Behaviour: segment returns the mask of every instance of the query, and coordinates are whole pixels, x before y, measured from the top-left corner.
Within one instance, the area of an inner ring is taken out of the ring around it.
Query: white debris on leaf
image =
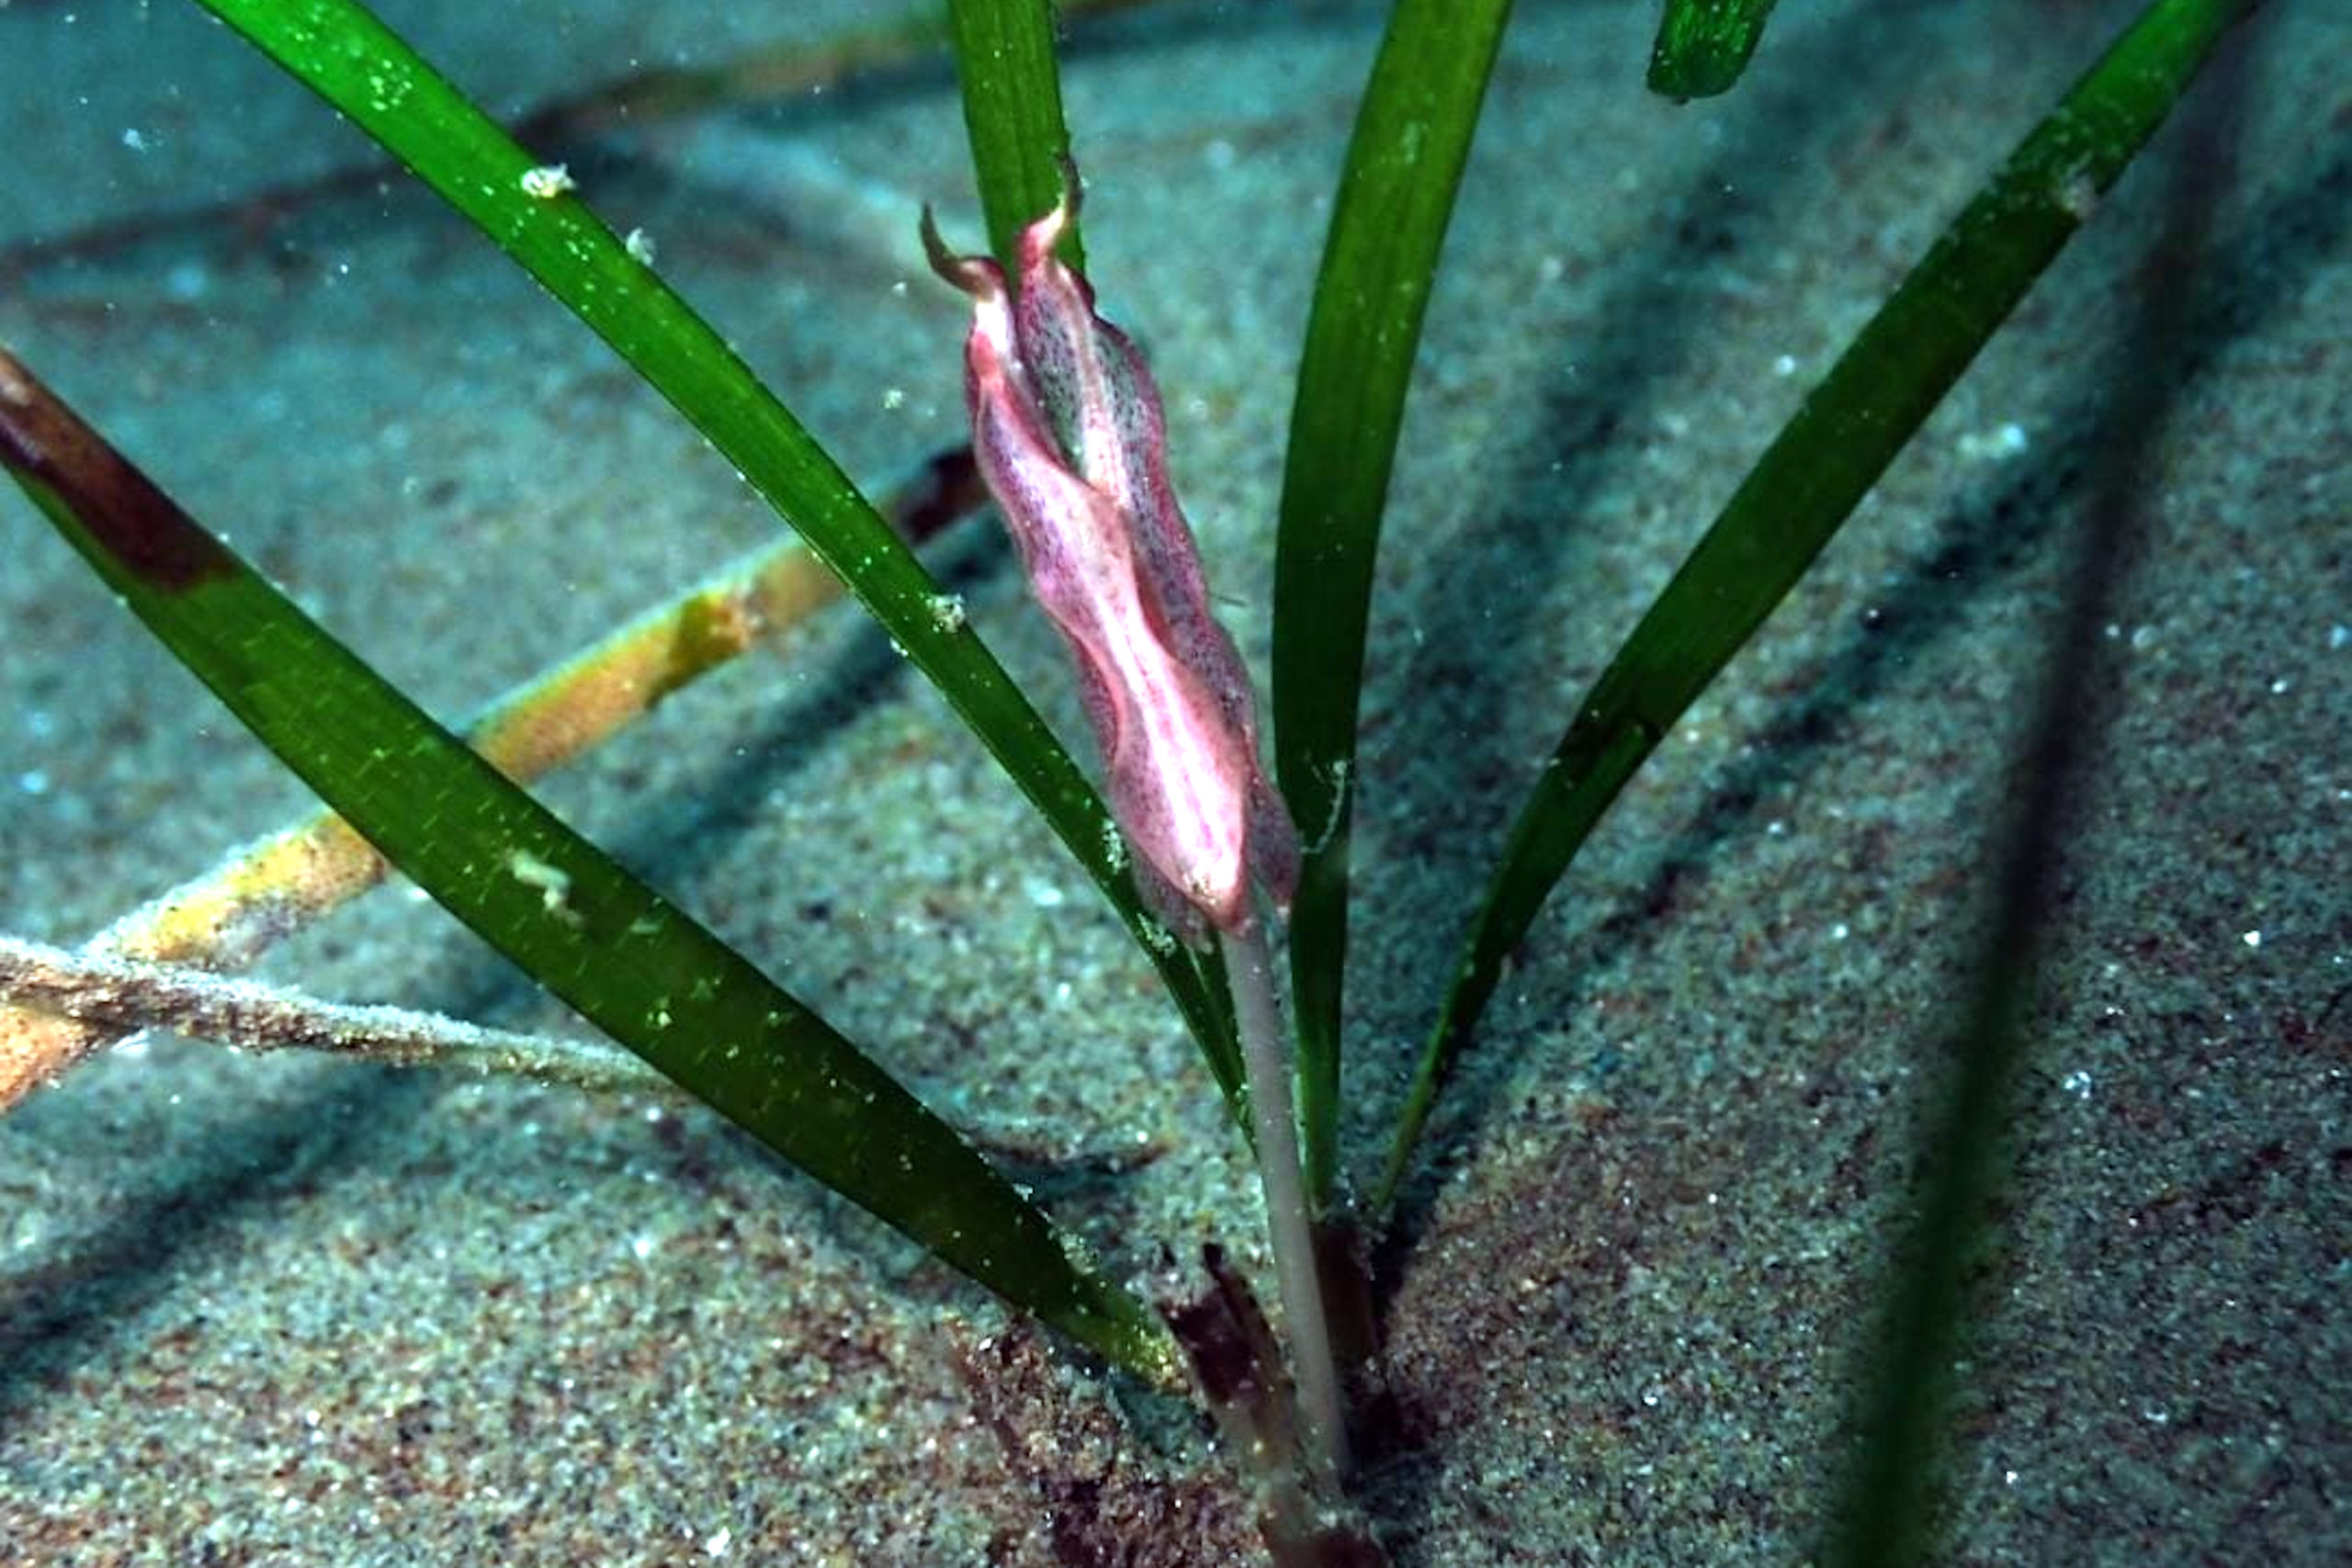
[[[576,183],[569,174],[567,165],[562,163],[537,166],[526,171],[519,179],[524,192],[537,200],[550,200],[576,189]]]
[[[2067,171],[2060,177],[2052,193],[2057,206],[2078,223],[2086,222],[2098,205],[2100,194],[2093,175],[2087,168],[2076,167]]]
[[[526,849],[516,848],[509,851],[505,860],[506,868],[515,880],[540,892],[543,908],[560,919],[576,924],[579,917],[568,907],[571,876],[560,868],[537,857]]]

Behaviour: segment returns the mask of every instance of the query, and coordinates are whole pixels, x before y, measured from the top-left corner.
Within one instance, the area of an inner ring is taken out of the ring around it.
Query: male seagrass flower
[[[926,209],[922,231],[933,269],[977,301],[967,349],[967,389],[977,462],[1015,541],[1037,602],[1065,637],[1076,660],[1083,705],[1102,753],[1110,807],[1135,853],[1136,880],[1148,908],[1190,942],[1248,925],[1253,876],[1284,907],[1296,882],[1297,847],[1290,818],[1259,762],[1252,689],[1232,640],[1213,617],[1195,545],[1168,479],[1163,409],[1152,378],[1130,341],[1094,312],[1091,287],[1055,257],[1055,246],[1076,213],[1080,190],[1070,168],[1061,201],[1020,234],[1017,293],[994,260],[949,253]]]
[[[1017,544],[1036,600],[1072,649],[1084,707],[1103,755],[1109,804],[1135,853],[1136,883],[1148,908],[1188,941],[1201,942],[1214,927],[1230,974],[1252,1123],[1298,1393],[1306,1467],[1320,1492],[1334,1495],[1347,1462],[1345,1426],[1300,1168],[1284,1039],[1265,932],[1250,910],[1253,879],[1284,908],[1296,884],[1298,850],[1292,822],[1259,762],[1252,689],[1233,642],[1212,616],[1196,547],[1168,479],[1163,410],[1153,380],[1129,340],[1094,313],[1091,288],[1054,255],[1079,200],[1076,169],[1066,167],[1062,199],[1018,237],[1018,294],[994,260],[949,253],[926,209],[922,231],[933,269],[977,301],[967,349],[967,389],[977,463]]]

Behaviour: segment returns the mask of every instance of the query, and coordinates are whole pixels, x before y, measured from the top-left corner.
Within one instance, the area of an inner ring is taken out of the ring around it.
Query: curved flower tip
[[[977,300],[967,348],[967,389],[977,462],[1021,554],[1035,599],[1066,639],[1078,668],[1081,699],[1104,761],[1106,796],[1135,857],[1137,886],[1150,910],[1189,942],[1249,925],[1253,879],[1286,908],[1296,876],[1295,831],[1258,757],[1254,695],[1233,641],[1213,617],[1195,543],[1168,479],[1163,409],[1153,378],[1127,338],[1093,312],[1091,288],[1053,254],[1080,201],[1074,165],[1057,206],[1022,231],[1018,303],[1006,299],[1007,277],[991,260],[950,254],[926,211],[923,240],[935,271]]]
[[[921,209],[919,231],[928,262],[937,276],[967,294],[983,298],[1005,292],[1005,279],[1002,271],[989,257],[960,254],[952,250],[939,232],[933,209],[927,202]]]

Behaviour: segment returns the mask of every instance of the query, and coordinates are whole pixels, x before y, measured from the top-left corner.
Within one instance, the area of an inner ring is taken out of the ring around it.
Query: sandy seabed
[[[2022,717],[2086,501],[2129,282],[2161,216],[2161,138],[1911,446],[1786,605],[1660,750],[1552,900],[1453,1092],[1411,1207],[1389,1367],[1402,1445],[1363,1479],[1399,1568],[1799,1561],[1818,1522],[1850,1365],[1963,976]],[[0,1562],[367,1565],[507,1562],[1046,1565],[1053,1477],[1159,1477],[1230,1509],[1223,1462],[1182,1409],[1144,1403],[1119,1427],[1103,1383],[1029,1369],[1047,1457],[1012,1465],[961,1368],[1004,1315],[907,1245],[707,1116],[526,1084],[309,1060],[160,1037],[113,1052],[0,1121]],[[2005,1247],[1977,1279],[1951,1484],[1952,1562],[2332,1565],[2352,1552],[2352,17],[2321,0],[2275,0],[2252,59],[2237,181],[2201,262],[2178,384],[2101,680],[2109,712],[2018,1088]],[[1512,812],[1577,695],[1777,427],[1941,225],[2095,53],[2124,12],[2098,3],[1792,5],[1724,99],[1677,108],[1641,89],[1649,7],[1528,2],[1512,23],[1437,292],[1396,478],[1376,604],[1356,840],[1352,1168],[1369,1178],[1467,911]],[[195,8],[0,6],[0,335],[315,615],[436,711],[456,716],[767,537],[776,525],[689,430],[494,252]],[[1173,1010],[1075,869],[942,703],[843,609],[666,703],[542,795],[807,998],[952,1118],[1082,1168],[1055,1213],[1123,1271],[1220,1237],[1260,1270],[1253,1183]],[[1104,308],[1147,343],[1169,397],[1175,466],[1231,625],[1262,675],[1270,547],[1297,338],[1378,11],[1362,5],[1170,5],[1071,28],[1069,107]],[[885,483],[958,437],[960,300],[922,271],[912,214],[977,235],[952,77],[921,63],[603,133],[557,154],[860,478]],[[122,614],[38,515],[0,496],[0,930],[72,942],[305,808],[300,789]],[[655,63],[720,59],[888,18],[884,6],[586,6],[550,37],[457,5],[383,8],[503,114]],[[324,996],[440,1009],[513,1029],[578,1027],[468,935],[402,889],[385,890],[283,946],[266,974]],[[1070,736],[1080,732],[1051,635],[977,530],[941,556],[978,626]],[[1207,1516],[1170,1516],[1140,1561],[1216,1561]]]

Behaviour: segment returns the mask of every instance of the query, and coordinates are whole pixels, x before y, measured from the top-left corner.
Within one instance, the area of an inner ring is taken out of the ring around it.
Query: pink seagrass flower
[[[926,210],[922,234],[934,270],[977,302],[967,350],[967,393],[978,465],[1012,533],[1038,604],[1064,636],[1075,659],[1083,705],[1103,757],[1110,806],[1135,854],[1137,884],[1148,907],[1187,942],[1248,926],[1253,876],[1285,908],[1297,878],[1296,834],[1259,760],[1252,689],[1232,640],[1213,617],[1195,544],[1168,479],[1163,409],[1153,379],[1130,341],[1094,312],[1091,287],[1053,254],[1079,201],[1074,168],[1060,203],[1021,232],[1017,295],[994,260],[949,253]]]

